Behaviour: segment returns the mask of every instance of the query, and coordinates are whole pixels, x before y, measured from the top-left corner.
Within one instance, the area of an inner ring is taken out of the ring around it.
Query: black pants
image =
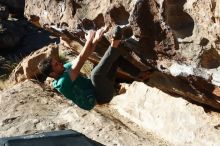
[[[121,55],[119,52],[118,48],[109,47],[102,58],[101,59],[97,66],[94,68],[91,74],[91,79],[92,83],[95,88],[96,95],[96,99],[98,104],[102,104],[110,102],[113,97],[115,92],[114,87],[115,79],[118,66],[120,66],[126,70],[126,67],[122,65],[124,64],[123,61],[118,61]],[[136,67],[127,66],[127,71],[130,70],[131,74],[131,75],[135,76],[139,73],[139,69],[135,68]]]

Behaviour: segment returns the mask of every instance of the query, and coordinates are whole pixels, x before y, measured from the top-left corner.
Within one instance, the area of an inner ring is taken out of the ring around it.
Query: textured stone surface
[[[134,133],[125,126],[116,120],[110,119],[93,110],[89,112],[81,109],[74,105],[68,100],[64,99],[64,97],[60,96],[44,87],[41,87],[38,83],[30,81],[26,81],[1,92],[0,93],[0,137],[13,136],[38,133],[57,130],[72,129],[77,131],[96,141],[100,142],[104,145],[113,146],[117,145],[124,146],[147,146],[170,145],[162,140],[157,138],[152,134],[141,136]]]
[[[100,59],[109,44],[109,39],[114,25],[119,25],[124,28],[125,32],[126,43],[123,47],[128,50],[129,55],[124,58],[130,63],[134,65],[142,71],[151,70],[157,70],[168,75],[174,76],[174,81],[176,77],[188,83],[189,88],[193,87],[193,92],[199,93],[202,97],[209,98],[219,98],[219,96],[212,92],[219,86],[218,68],[220,65],[220,54],[219,17],[220,12],[219,5],[219,1],[215,0],[195,0],[191,1],[165,0],[148,0],[126,1],[122,0],[102,1],[82,0],[84,1],[73,1],[69,0],[65,1],[42,1],[26,0],[25,7],[25,16],[31,21],[39,26],[44,27],[60,36],[69,43],[73,40],[78,41],[82,46],[85,42],[84,35],[89,29],[95,29],[99,28],[105,24],[111,24],[112,26],[106,36],[97,47],[96,51],[92,56],[96,61]],[[198,84],[200,81],[209,87],[205,89]],[[205,103],[201,97],[200,100],[195,99],[201,103]],[[165,86],[161,89],[170,90],[169,87]],[[194,99],[193,94],[189,98]],[[175,93],[179,93],[172,90]]]
[[[73,128],[106,145],[163,145],[167,144],[156,138],[158,136],[176,145],[220,145],[219,140],[219,113],[213,112],[206,112],[210,110],[193,104],[179,97],[175,98],[168,95],[153,87],[156,87],[170,94],[177,94],[182,96],[190,101],[192,100],[215,108],[220,110],[220,11],[220,0],[153,0],[87,0],[25,0],[25,16],[36,25],[44,28],[59,36],[76,52],[80,51],[85,41],[84,34],[90,29],[97,29],[107,24],[113,25],[98,45],[95,52],[90,59],[97,63],[109,45],[112,30],[115,25],[120,25],[123,29],[126,42],[123,47],[131,54],[124,58],[131,64],[136,65],[141,71],[150,70],[152,73],[147,83],[152,87],[147,86],[142,83],[134,82],[125,94],[115,97],[109,106],[96,107],[96,110],[112,118],[118,120],[138,134],[138,136],[127,132],[125,127],[118,125],[111,125],[113,121],[108,121],[104,118],[98,119],[100,115],[93,111],[88,113],[74,107],[68,105],[55,94],[29,82],[26,82],[6,91],[0,92],[1,114],[0,124],[2,128],[0,135],[3,136],[26,134],[47,130]],[[0,37],[1,44],[0,48],[16,47],[23,34],[17,27],[11,26],[11,22],[4,20],[1,24],[8,23],[1,28]],[[19,64],[12,77],[12,82],[22,81],[27,78],[35,78],[37,71],[32,66],[36,66],[35,58],[34,60],[30,59],[30,65],[28,62]],[[6,5],[9,9],[9,13],[21,15],[24,8],[24,1],[12,0],[0,0],[0,3]],[[36,41],[35,45],[28,43],[34,40],[30,38],[23,43],[33,47],[41,44]],[[0,11],[1,14],[7,19],[7,11]],[[57,98],[51,101],[50,95]],[[41,30],[36,29],[37,33],[42,34]],[[11,29],[4,29],[9,26]],[[61,103],[58,107],[57,102]]]
[[[71,3],[70,1],[38,1],[26,0],[25,15],[32,21],[42,26],[52,26],[72,32],[81,31],[85,31],[92,28],[99,28],[105,24],[111,23],[113,25],[117,24],[123,27],[125,25],[132,28],[131,37],[132,33],[136,38],[133,39],[133,43],[134,47],[129,47],[138,57],[140,62],[149,65],[162,71],[163,72],[169,73],[169,65],[177,61],[181,63],[181,65],[185,64],[196,67],[200,67],[200,56],[202,59],[202,67],[207,67],[207,64],[204,65],[210,49],[219,53],[218,44],[218,27],[217,23],[218,17],[218,11],[216,2],[203,0],[191,2],[183,1],[179,4],[179,1],[171,0],[160,1],[156,2],[152,0],[148,1],[144,0],[132,1],[92,1],[88,0],[82,1],[75,1]],[[210,63],[208,68],[218,66],[219,57],[217,55],[212,57],[213,63]],[[204,28],[210,25],[209,30]],[[202,16],[207,13],[206,17]],[[203,37],[207,35],[207,39]],[[202,10],[196,8],[200,8],[201,6]],[[182,21],[176,21],[177,19]]]
[[[35,52],[23,59],[13,71],[10,76],[9,81],[12,84],[16,84],[16,83],[24,81],[26,79],[37,79],[41,80],[41,78],[43,78],[42,80],[45,80],[44,77],[41,77],[41,76],[37,67],[39,63],[43,58],[51,56],[58,58],[59,54],[58,53],[58,46],[54,45],[49,45]]]
[[[25,15],[29,20],[43,27],[53,27],[66,30],[72,32],[84,32],[90,29],[94,29],[99,28],[105,24],[119,25],[124,26],[131,27],[130,31],[126,32],[125,36],[129,37],[133,34],[138,39],[130,39],[134,41],[135,48],[130,48],[136,54],[137,58],[139,58],[138,62],[142,63],[142,60],[147,63],[156,63],[156,59],[163,54],[170,57],[174,55],[173,51],[176,47],[172,33],[159,17],[161,17],[156,4],[154,0],[148,1],[140,0],[136,3],[133,1],[92,1],[88,0],[84,1],[76,1],[72,2],[68,1],[43,1],[38,1],[26,0]],[[103,51],[96,49],[97,53],[101,56],[103,55]],[[102,50],[105,50],[107,48],[102,46]],[[147,21],[142,21],[146,19],[143,19],[146,17]]]
[[[135,129],[137,133],[149,132],[153,132],[158,135],[162,138],[170,142],[175,145],[190,145],[194,146],[209,145],[220,145],[219,137],[220,131],[219,126],[220,114],[216,112],[205,112],[203,108],[187,101],[181,98],[177,97],[173,97],[165,93],[160,90],[148,86],[143,83],[137,82],[133,82],[128,88],[127,93],[114,97],[110,104],[105,108],[96,108],[100,112],[118,119],[123,123],[132,129]]]
[[[187,77],[186,81],[185,78],[179,77],[174,77],[170,75],[164,74],[160,72],[155,72],[153,73],[152,73],[150,78],[148,82],[146,83],[150,85],[150,86],[155,87],[168,93],[175,93],[184,97],[189,100],[193,100],[200,103],[208,105],[217,109],[220,109],[220,102],[219,93],[220,91],[218,87],[206,82],[203,78],[196,78],[192,76]],[[184,68],[185,72],[187,69]]]

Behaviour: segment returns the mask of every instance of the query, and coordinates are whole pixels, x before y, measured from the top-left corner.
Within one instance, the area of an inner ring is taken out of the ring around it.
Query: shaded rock
[[[4,20],[8,18],[9,14],[9,12],[7,6],[0,4],[0,19],[4,19]]]
[[[218,50],[213,49],[209,49],[211,50],[204,51],[202,55],[201,56],[201,60],[200,62],[202,67],[205,68],[209,69],[218,68],[220,65],[220,54],[216,51]]]
[[[24,19],[17,19],[19,20],[14,19],[10,20],[4,20],[0,21],[0,32],[1,38],[0,36],[0,41],[2,44],[0,47],[0,53],[4,53],[5,57],[13,57],[19,58],[24,57],[31,53],[31,52],[39,49],[50,44],[51,43],[59,43],[59,38],[58,38],[54,36],[49,32],[40,28],[35,26],[23,18]]]
[[[184,11],[184,5],[186,2],[186,0],[181,1],[181,2],[170,0],[165,0],[163,5],[164,7],[164,15],[165,19],[171,28],[174,32],[176,36],[176,37],[180,38],[184,38],[192,36],[194,27],[194,21],[190,15]]]
[[[25,3],[25,0],[1,0],[0,3],[4,4],[9,8],[9,12],[13,14],[13,15],[17,17],[18,16],[23,16]]]
[[[124,6],[122,5],[116,5],[111,8],[110,9],[108,13],[110,14],[110,18],[112,19],[112,23],[113,22],[117,25],[126,25],[130,22],[128,22],[129,17],[129,13],[126,11]]]
[[[44,58],[49,56],[58,58],[59,54],[58,53],[58,46],[54,45],[49,45],[33,53],[22,60],[19,64],[14,70],[11,74],[9,78],[9,82],[12,84],[16,84],[17,83],[25,80],[26,79],[37,79],[41,81],[45,80],[45,77],[42,75],[40,73],[37,67],[40,61]]]
[[[24,35],[24,28],[19,26],[18,26],[16,22],[4,20],[0,20],[0,44],[1,42],[0,48],[0,52],[7,52],[16,47],[17,47],[21,40]]]
[[[49,45],[50,44],[56,44],[60,42],[60,39],[57,37],[56,37],[49,32],[40,28],[36,27],[31,24],[27,24],[26,26],[25,35],[21,41],[19,47],[18,45],[18,49],[12,52],[11,55],[16,54],[21,54],[22,56],[26,56],[30,54],[32,52],[40,49],[44,47]]]
[[[188,80],[183,79],[185,78],[179,77],[175,77],[175,78],[169,75],[163,74],[159,72],[155,72],[153,73],[152,73],[148,82],[148,84],[152,86],[153,87],[155,87],[172,95],[173,94],[175,94],[180,95],[189,100],[192,100],[197,102],[200,103],[208,105],[217,109],[220,109],[219,94],[217,94],[213,91],[217,90],[216,86],[206,82],[207,81],[202,78],[198,78],[193,76],[188,77]]]
[[[171,143],[175,145],[219,145],[220,141],[218,140],[218,136],[220,133],[219,129],[217,128],[219,124],[220,114],[216,112],[212,112],[206,113],[202,107],[198,106],[187,101],[181,98],[177,97],[173,97],[165,93],[160,90],[148,86],[143,83],[137,82],[133,82],[129,87],[126,93],[118,96],[114,97],[110,104],[104,108],[97,108],[98,111],[102,113],[118,119],[124,124],[139,133],[146,134],[144,133],[153,132],[158,136],[163,138]]]

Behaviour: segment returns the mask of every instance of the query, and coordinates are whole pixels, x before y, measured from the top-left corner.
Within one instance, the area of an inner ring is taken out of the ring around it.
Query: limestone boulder
[[[12,84],[15,84],[23,81],[27,79],[37,79],[41,81],[45,80],[45,77],[41,75],[37,67],[39,63],[43,58],[48,57],[54,57],[58,58],[59,54],[58,53],[58,46],[53,44],[48,46],[47,46],[34,52],[28,56],[23,59],[17,66],[13,71],[10,76],[9,78],[9,82]]]
[[[152,88],[145,84],[140,82],[133,82],[128,88],[125,94],[117,95],[119,96],[114,97],[110,104],[105,107],[97,107],[97,110],[101,113],[117,119],[130,128],[141,134],[146,135],[152,132],[158,136],[171,143],[175,145],[184,146],[220,145],[219,137],[220,131],[219,126],[220,114],[217,112],[212,112],[188,101],[183,99],[178,96],[171,96],[161,91],[156,88]]]
[[[63,130],[72,129],[79,132],[96,141],[104,145],[112,146],[116,145],[125,146],[135,146],[133,145],[145,146],[149,145],[152,146],[156,146],[160,145],[167,146],[171,144],[161,139],[154,136],[153,134],[149,135],[137,135],[128,128],[116,120],[110,119],[94,110],[88,111],[81,109],[75,105],[70,101],[48,89],[47,87],[41,86],[36,82],[28,80],[11,87],[0,92],[0,137],[16,136],[23,135],[39,133],[58,130]]]

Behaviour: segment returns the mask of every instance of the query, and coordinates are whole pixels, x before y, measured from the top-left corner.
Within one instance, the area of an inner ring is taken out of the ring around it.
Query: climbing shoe
[[[121,40],[122,38],[123,33],[122,32],[122,28],[119,27],[121,26],[116,26],[114,31],[113,34],[113,39],[116,40]]]

